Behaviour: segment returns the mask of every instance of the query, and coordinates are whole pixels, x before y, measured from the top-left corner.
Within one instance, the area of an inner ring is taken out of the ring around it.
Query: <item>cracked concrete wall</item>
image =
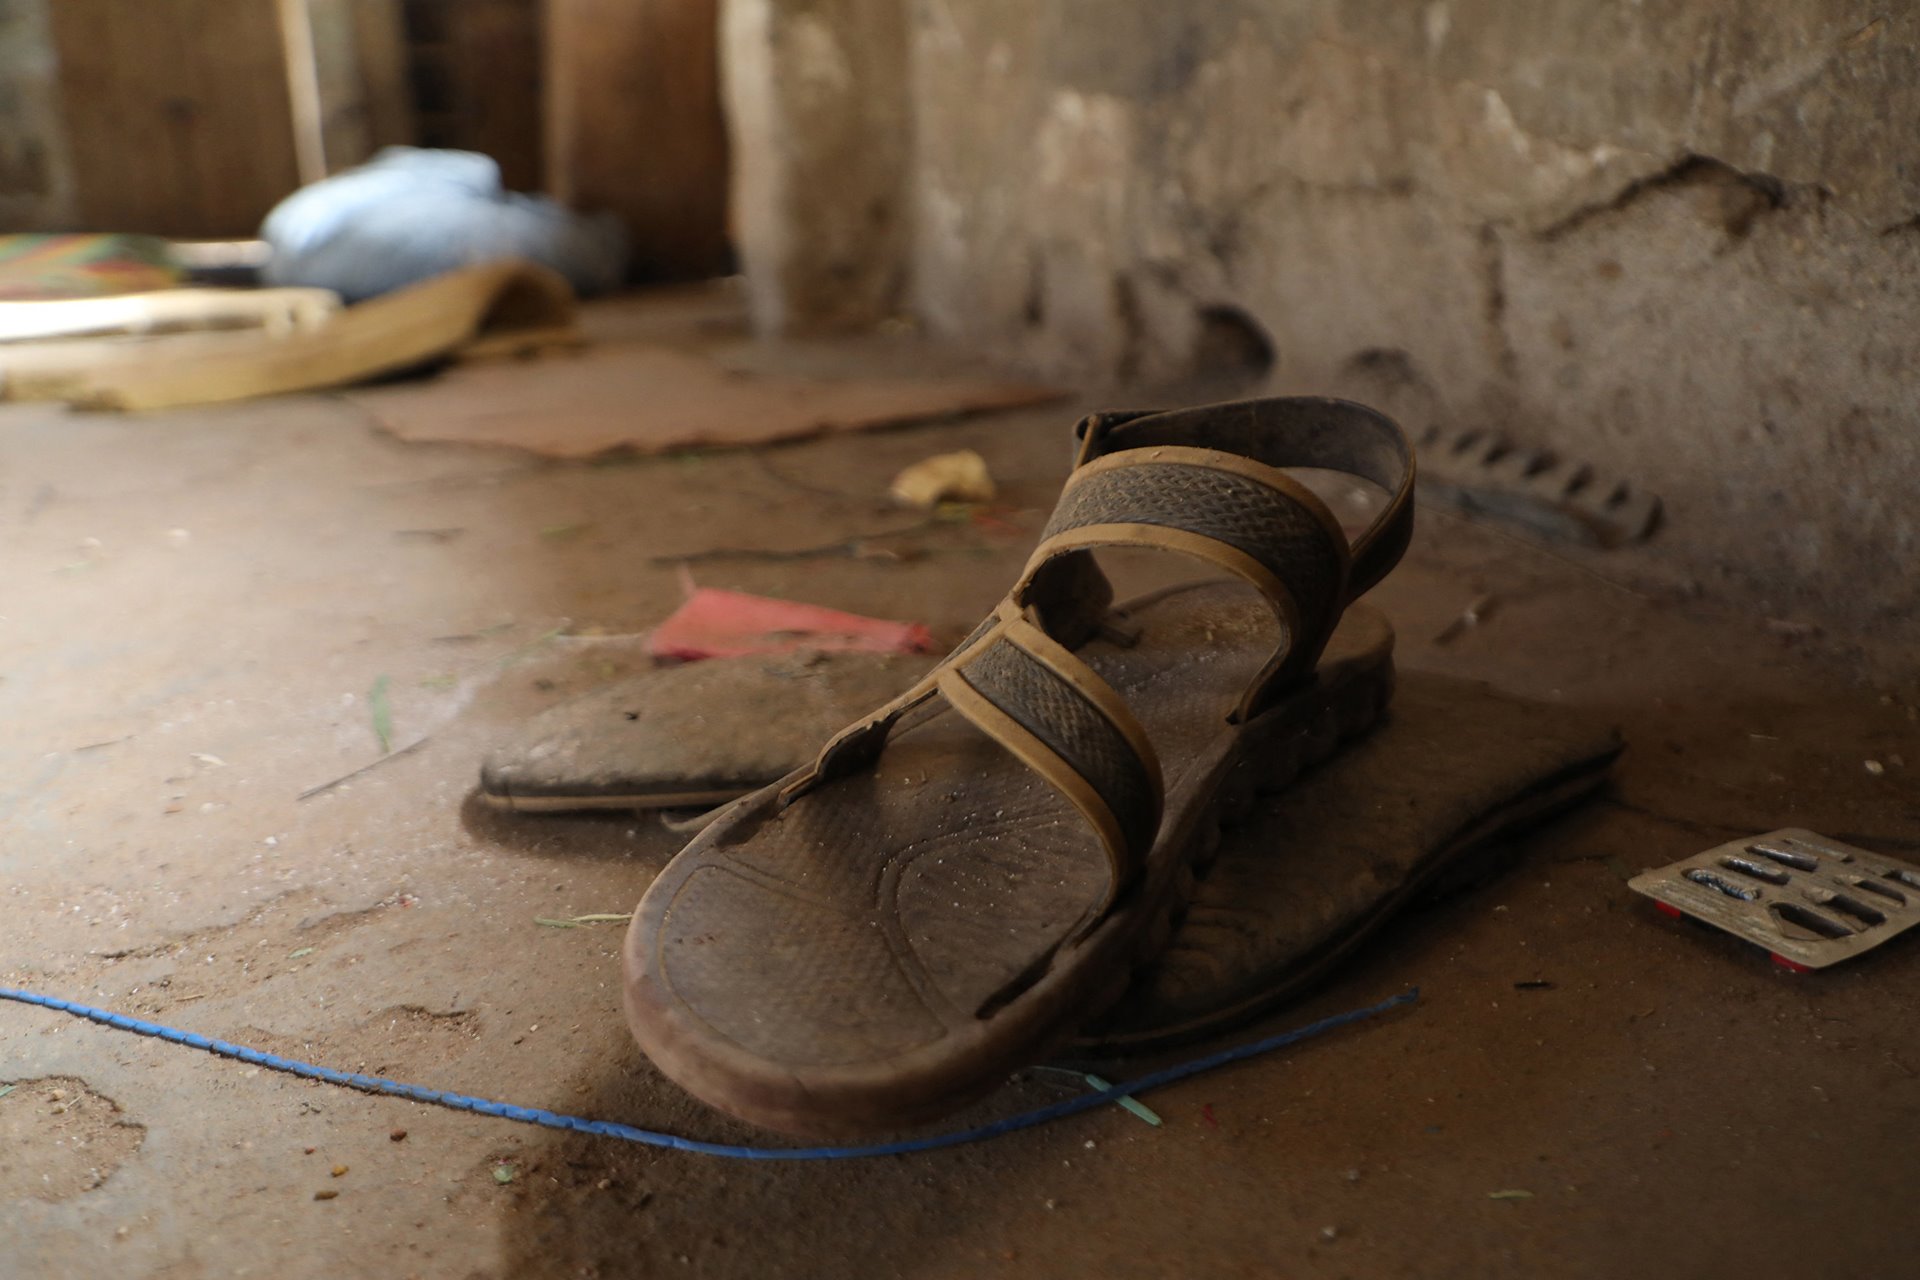
[[[721,16],[723,90],[733,161],[732,221],[756,328],[765,333],[857,329],[891,317],[900,305],[911,220],[906,188],[910,140],[906,9],[901,0],[725,0]]]
[[[1644,5],[1623,0],[1438,0],[1422,5],[1390,0],[912,0],[913,306],[934,332],[1000,349],[1064,376],[1159,380],[1191,365],[1207,309],[1244,312],[1272,338],[1275,389],[1342,392],[1385,402],[1418,425],[1492,425],[1635,479],[1668,498],[1666,543],[1689,561],[1705,589],[1742,585],[1780,614],[1825,608],[1920,629],[1920,584],[1906,570],[1920,550],[1920,436],[1911,366],[1920,310],[1920,14],[1838,0]]]
[[[1220,361],[1258,364],[1271,390],[1346,393],[1398,412],[1412,428],[1490,426],[1633,480],[1667,498],[1667,546],[1707,591],[1727,590],[1776,614],[1890,622],[1920,637],[1920,511],[1906,496],[1920,480],[1919,392],[1908,372],[1920,326],[1920,10],[1851,0],[1531,0],[1186,0],[728,0],[729,93],[740,163],[735,220],[762,329],[870,324],[903,303],[931,331],[1088,384],[1167,382]]]

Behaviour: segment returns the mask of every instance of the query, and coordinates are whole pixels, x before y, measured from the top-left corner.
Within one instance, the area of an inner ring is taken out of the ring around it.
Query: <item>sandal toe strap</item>
[[[1145,862],[1159,830],[1164,785],[1158,758],[1145,732],[1118,693],[1088,665],[1018,613],[1011,614],[992,642],[968,659],[940,670],[937,686],[954,709],[1066,797],[1100,836],[1110,862],[1109,895],[1119,892]]]
[[[965,644],[914,687],[872,716],[834,736],[812,766],[782,790],[784,805],[825,782],[871,766],[889,735],[907,713],[938,695],[956,712],[1067,798],[1100,838],[1111,872],[1103,908],[1127,885],[1146,860],[1157,836],[1163,797],[1161,766],[1145,731],[1112,686],[1009,599]]]

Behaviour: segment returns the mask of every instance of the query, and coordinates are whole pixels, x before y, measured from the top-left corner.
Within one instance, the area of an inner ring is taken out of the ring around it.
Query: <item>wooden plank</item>
[[[255,340],[252,350],[218,359],[137,366],[93,379],[73,403],[82,409],[143,410],[228,401],[352,384],[453,353],[482,334],[532,330],[544,340],[574,317],[575,298],[563,277],[531,263],[490,262],[450,272],[348,309],[320,329]]]
[[[60,117],[57,68],[47,25],[46,5],[0,4],[0,146],[0,232],[59,230],[71,225],[72,189],[68,151]]]
[[[409,59],[421,145],[472,150],[489,155],[500,165],[504,184],[511,190],[537,190],[542,170],[540,15],[538,0],[409,0]]]
[[[511,190],[532,191],[539,189],[542,168],[541,87],[541,33],[538,0],[459,0],[451,33],[460,94],[455,105],[463,120],[463,132],[475,149],[490,155],[501,165],[503,183]]]
[[[18,372],[3,365],[14,398],[59,398],[88,409],[143,410],[229,401],[353,383],[452,353],[483,334],[518,333],[551,342],[554,330],[572,324],[576,314],[574,295],[563,277],[532,263],[494,262],[462,268],[340,311],[318,326],[269,337],[265,332],[187,334],[138,344],[99,341],[100,359],[79,368],[34,369],[30,351],[23,351]]]
[[[37,345],[45,340],[120,333],[144,334],[183,330],[258,328],[274,333],[319,328],[341,307],[341,299],[331,291],[313,288],[223,289],[182,288],[95,298],[46,300],[0,301],[0,344]],[[0,363],[17,352],[8,346],[0,346]]]
[[[384,146],[413,143],[415,138],[407,55],[398,0],[305,0],[314,48],[326,168],[332,173],[358,165]]]
[[[384,146],[411,144],[416,140],[412,101],[407,75],[407,56],[398,0],[345,0],[350,6],[368,154]]]
[[[547,190],[559,200],[582,210],[610,209],[622,217],[632,238],[635,276],[650,279],[692,279],[720,274],[730,266],[727,226],[728,146],[719,95],[716,0],[546,0]]]
[[[308,0],[276,0],[292,114],[294,147],[299,176],[303,185],[317,182],[328,176],[327,141],[318,62]]]
[[[76,221],[88,230],[145,232],[180,237],[233,237],[253,234],[269,207],[298,186],[289,91],[274,0],[61,0],[46,7],[60,67],[60,95],[74,169]]]

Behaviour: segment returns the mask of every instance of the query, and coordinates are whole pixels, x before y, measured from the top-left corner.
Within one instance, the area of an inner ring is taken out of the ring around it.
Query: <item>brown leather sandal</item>
[[[1346,607],[1396,564],[1411,535],[1413,460],[1399,428],[1373,410],[1336,400],[1288,397],[1162,413],[1102,414],[1079,424],[1080,455],[1042,540],[1008,599],[951,655],[904,694],[833,738],[810,766],[731,805],[675,858],[640,902],[626,942],[626,1009],[635,1037],[662,1070],[708,1104],[768,1127],[818,1136],[869,1132],[927,1119],[976,1098],[1104,1009],[1163,940],[1191,880],[1185,866],[1213,840],[1225,812],[1250,803],[1257,782],[1283,780],[1373,719],[1391,681],[1391,631],[1376,613]],[[1110,586],[1090,555],[1100,546],[1178,550],[1242,579],[1172,590],[1112,615]],[[1391,496],[1351,546],[1331,512],[1282,467],[1336,469],[1375,483]]]

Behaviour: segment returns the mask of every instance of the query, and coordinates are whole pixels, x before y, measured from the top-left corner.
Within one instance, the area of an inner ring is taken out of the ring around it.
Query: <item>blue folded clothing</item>
[[[474,263],[505,258],[529,259],[557,270],[585,297],[610,291],[623,282],[629,252],[624,228],[611,213],[583,217],[545,198],[505,191],[497,164],[485,154],[389,146],[365,164],[303,188],[279,203],[268,215],[260,232],[274,252],[262,274],[270,285],[327,287],[353,303]]]

